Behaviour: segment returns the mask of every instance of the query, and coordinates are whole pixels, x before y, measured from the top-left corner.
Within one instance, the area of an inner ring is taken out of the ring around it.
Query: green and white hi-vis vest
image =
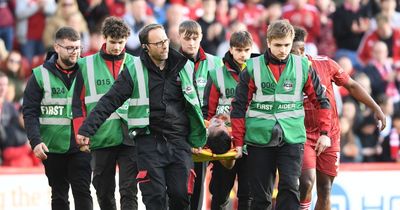
[[[273,74],[265,62],[265,58],[263,55],[247,60],[247,69],[251,78],[253,78],[256,87],[256,91],[246,113],[246,128],[245,141],[247,144],[260,145],[267,145],[271,139],[272,131],[275,124],[279,123],[283,130],[284,140],[288,143],[304,143],[306,139],[306,133],[304,123],[303,92],[303,88],[308,78],[308,74],[309,64],[307,59],[302,57],[290,54],[285,68],[280,76],[279,81],[276,80]]]
[[[148,70],[142,63],[139,57],[134,57],[134,68],[128,68],[133,82],[133,91],[129,102],[128,117],[128,126],[129,130],[135,132],[135,129],[140,128],[145,128],[149,134],[149,117],[150,113],[149,104],[148,75]],[[203,147],[206,141],[206,131],[200,105],[196,91],[193,84],[193,73],[194,66],[191,61],[187,61],[183,69],[179,73],[181,81],[183,94],[187,102],[186,111],[190,125],[190,130],[188,140],[192,147]]]
[[[75,79],[73,82],[70,89],[68,90],[63,81],[41,65],[33,70],[33,74],[38,83],[39,87],[43,90],[43,97],[41,103],[41,113],[39,118],[40,124],[40,133],[42,140],[48,148],[50,153],[66,153],[69,149],[72,130],[72,111],[71,107],[73,90],[75,85]]]
[[[105,62],[99,53],[82,58],[78,62],[81,67],[82,75],[84,80],[85,90],[85,104],[88,115],[93,110],[97,103],[104,94],[107,93],[115,81]],[[129,102],[127,101],[120,107],[103,123],[94,136],[91,137],[91,149],[96,149],[120,145],[123,140],[123,132],[121,127],[121,123],[126,123]],[[123,64],[119,70],[119,74],[125,66],[128,67],[133,65],[133,56],[129,54],[125,53]]]
[[[196,82],[196,86],[198,93],[201,105],[203,105],[204,90],[207,82],[208,76],[208,72],[211,70],[222,67],[223,65],[222,59],[218,57],[206,53],[206,60],[200,61],[198,68],[195,74]]]
[[[224,65],[223,67],[213,70],[210,71],[210,77],[215,85],[220,95],[218,104],[216,112],[216,114],[229,114],[230,112],[230,108],[231,102],[235,95],[235,91],[237,84],[237,82],[232,75]]]

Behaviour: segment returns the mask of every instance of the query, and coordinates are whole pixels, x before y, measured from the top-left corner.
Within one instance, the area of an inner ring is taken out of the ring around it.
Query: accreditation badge
[[[206,78],[200,77],[196,79],[196,83],[198,87],[205,87],[206,86],[207,80],[205,79]]]
[[[283,84],[283,87],[286,92],[288,92],[292,90],[293,88],[293,83],[289,80],[285,80]]]

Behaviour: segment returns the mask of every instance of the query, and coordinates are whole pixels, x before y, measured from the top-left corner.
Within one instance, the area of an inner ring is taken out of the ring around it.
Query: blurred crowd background
[[[387,116],[387,128],[380,133],[377,128],[375,119],[370,110],[353,99],[344,88],[336,87],[337,100],[340,113],[341,137],[341,162],[399,162],[400,105],[400,0],[227,0],[76,0],[0,0],[0,71],[7,75],[8,80],[0,80],[0,143],[1,165],[26,167],[31,166],[40,166],[40,162],[33,156],[24,131],[21,113],[21,100],[26,82],[33,68],[43,63],[47,52],[52,50],[54,32],[60,27],[68,25],[74,27],[82,35],[83,57],[97,52],[103,43],[100,31],[103,19],[111,15],[123,18],[131,28],[131,33],[126,46],[127,52],[137,56],[141,49],[137,32],[145,25],[156,22],[164,25],[170,39],[172,48],[179,49],[178,26],[184,19],[192,19],[198,21],[202,28],[203,34],[202,47],[206,52],[222,57],[229,47],[229,38],[231,33],[238,30],[247,30],[252,34],[254,41],[253,52],[262,54],[266,49],[265,37],[268,24],[274,20],[284,18],[290,20],[292,24],[304,27],[308,32],[306,47],[306,53],[312,55],[325,55],[335,59],[339,65],[366,89],[377,102]]]

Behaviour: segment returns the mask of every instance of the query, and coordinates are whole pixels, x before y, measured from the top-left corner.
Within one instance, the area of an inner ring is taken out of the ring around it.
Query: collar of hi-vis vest
[[[261,70],[262,68],[263,70],[261,59],[262,61],[262,57],[259,57],[251,58],[253,62],[253,66],[254,82],[257,88],[256,93],[253,97],[254,102],[278,101],[301,101],[302,99],[302,92],[300,88],[302,88],[302,77],[303,73],[302,66],[302,61],[300,56],[291,55],[293,56],[289,56],[294,61],[288,61],[293,63],[295,68],[296,80],[295,88],[294,93],[293,95],[289,94],[280,94],[264,95],[262,91]],[[285,80],[284,83],[286,82]]]

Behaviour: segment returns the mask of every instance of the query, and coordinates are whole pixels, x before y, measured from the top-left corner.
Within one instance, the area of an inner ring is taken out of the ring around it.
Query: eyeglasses
[[[64,49],[66,49],[69,54],[73,54],[72,53],[79,50],[80,51],[82,51],[83,48],[80,46],[75,47],[69,46],[66,47],[61,45],[57,43],[57,45],[58,45]]]
[[[166,44],[168,45],[170,40],[168,39],[163,40],[158,42],[152,43],[146,43],[148,44],[152,44],[156,46],[157,48],[161,48],[162,47]]]

